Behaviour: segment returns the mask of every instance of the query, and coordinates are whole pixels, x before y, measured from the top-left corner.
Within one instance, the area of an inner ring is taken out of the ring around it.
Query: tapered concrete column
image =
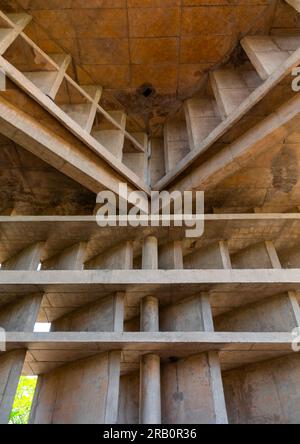
[[[144,240],[142,258],[142,268],[145,269],[152,269],[150,270],[158,269],[158,245],[157,238],[153,236],[150,236],[145,239]]]
[[[153,354],[141,356],[140,369],[140,424],[161,424],[161,399],[160,376],[160,356]],[[159,303],[157,298],[153,297],[145,297],[141,303],[141,331],[150,332],[159,331]]]
[[[157,298],[153,297],[145,297],[141,303],[141,317],[140,321],[141,327],[141,331],[146,332],[155,332],[159,331],[159,302]]]

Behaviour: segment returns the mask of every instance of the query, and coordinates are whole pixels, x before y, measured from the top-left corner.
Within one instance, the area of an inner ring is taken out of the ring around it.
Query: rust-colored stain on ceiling
[[[240,37],[256,24],[259,19],[272,9],[268,0],[239,1],[235,2],[223,0],[68,0],[61,1],[51,0],[19,0],[19,4],[32,14],[36,21],[47,33],[36,27],[36,38],[40,45],[47,50],[51,50],[51,42],[47,41],[49,36],[71,53],[79,66],[89,74],[95,82],[111,89],[136,89],[144,83],[152,83],[158,93],[168,93],[184,95],[197,84],[204,72],[230,52]],[[81,82],[90,81],[80,69],[78,75]]]
[[[78,81],[82,84],[96,83],[112,91],[113,95],[134,115],[146,114],[148,120],[163,117],[180,105],[181,101],[191,95],[202,86],[210,69],[226,60],[237,46],[240,39],[248,33],[268,32],[275,15],[277,0],[62,0],[1,0],[0,4],[15,10],[25,10],[34,17],[35,24],[30,27],[30,35],[47,53],[56,52],[56,43],[73,56]],[[146,101],[137,91],[145,83],[153,86],[155,94]]]

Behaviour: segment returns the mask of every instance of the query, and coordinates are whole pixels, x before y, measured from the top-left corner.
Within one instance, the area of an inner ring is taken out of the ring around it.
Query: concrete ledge
[[[0,271],[0,283],[1,287],[0,291],[6,291],[14,288],[21,287],[25,290],[27,286],[35,286],[36,291],[45,291],[51,286],[55,287],[56,291],[64,291],[64,285],[71,288],[75,286],[77,291],[81,288],[85,291],[85,286],[122,286],[125,288],[129,285],[149,286],[154,285],[167,285],[172,286],[180,284],[190,285],[195,284],[300,284],[300,269],[266,269],[224,270],[214,269],[212,270],[114,270],[52,271]]]
[[[90,244],[85,261],[95,258],[95,253],[100,254],[124,241],[131,239],[142,242],[146,236],[152,235],[157,237],[159,245],[176,240],[182,240],[185,236],[185,227],[106,227],[102,228],[97,225],[95,216],[0,216],[0,225],[2,236],[0,244],[0,263],[3,263],[22,250],[38,242],[44,242],[41,260],[45,261],[72,245],[88,240]],[[204,231],[203,236],[197,238],[195,248],[205,247],[210,243],[217,242],[225,238],[230,244],[231,253],[253,244],[268,240],[274,241],[276,249],[293,249],[300,238],[300,213],[278,214],[260,214],[205,214],[204,219]],[[187,250],[194,239],[185,239]],[[19,230],[16,236],[16,226]]]
[[[241,350],[276,349],[280,348],[288,351],[291,350],[292,338],[291,333],[282,333],[278,332],[266,333],[217,332],[127,332],[123,333],[113,332],[63,332],[41,333],[7,332],[6,340],[9,349],[16,348],[26,348],[33,350],[68,348],[76,349],[89,348],[94,350],[119,349],[125,349],[141,350],[145,352],[150,349],[153,350],[161,350],[167,348],[173,350],[183,348],[197,351],[200,345],[209,346],[211,345],[221,349],[226,347],[226,350]]]
[[[28,350],[24,370],[25,374],[44,374],[60,366],[101,353],[114,350],[122,351],[121,366],[121,373],[126,374],[139,369],[140,357],[145,354],[154,353],[160,356],[162,363],[167,363],[172,358],[184,358],[211,351],[218,351],[222,369],[227,370],[251,363],[275,358],[293,353],[292,346],[292,337],[290,333],[227,333],[187,332],[131,333],[86,333],[82,332],[72,333],[33,333],[29,334],[19,333],[7,333],[7,350],[24,349]]]

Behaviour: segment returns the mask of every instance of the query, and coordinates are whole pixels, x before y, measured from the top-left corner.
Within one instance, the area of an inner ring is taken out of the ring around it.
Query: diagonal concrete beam
[[[73,144],[49,129],[35,119],[11,104],[1,96],[0,99],[0,133],[32,153],[64,174],[70,177],[74,180],[93,192],[97,193],[103,190],[110,190],[118,194],[119,190],[119,184],[127,180],[122,175],[117,172],[102,159],[79,142]],[[128,169],[131,179],[128,185],[128,193],[135,191],[142,190],[148,195],[149,189]],[[145,198],[144,206],[148,207],[148,203]]]
[[[299,64],[300,58],[300,49],[298,49],[259,87],[253,91],[249,97],[225,120],[212,131],[207,138],[185,156],[176,166],[172,171],[170,171],[155,184],[153,188],[159,190],[169,187],[176,183],[176,179],[182,174],[188,172],[189,167],[193,167],[194,162],[206,151],[210,149],[217,140],[223,135],[245,115],[256,104],[272,90],[279,82],[290,74],[293,68]],[[265,120],[254,127],[246,133],[249,137],[253,137],[253,141],[263,134],[264,130],[269,127],[271,133],[282,126],[284,120],[289,121],[300,111],[299,104],[300,100],[298,95],[297,95],[287,103],[283,105]],[[285,113],[291,112],[290,116]]]
[[[288,3],[291,6],[297,11],[300,12],[300,0],[285,0],[287,4]]]
[[[169,188],[170,191],[175,190],[181,191],[194,190],[206,191],[213,188],[219,183],[241,169],[249,160],[266,151],[276,144],[283,143],[286,137],[299,128],[300,122],[300,95],[296,94],[294,97],[284,104],[262,121],[257,124],[231,144],[202,164],[190,168],[187,174],[178,178]],[[155,189],[160,189],[168,184],[165,177],[155,185]]]

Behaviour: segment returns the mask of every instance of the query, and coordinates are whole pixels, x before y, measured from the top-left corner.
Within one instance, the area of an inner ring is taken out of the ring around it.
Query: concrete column
[[[145,239],[144,240],[142,258],[142,268],[145,269],[152,269],[150,270],[158,269],[158,245],[157,238],[153,236],[150,236]]]
[[[155,332],[159,331],[159,302],[157,298],[148,296],[144,298],[141,303],[141,331],[146,332]]]
[[[160,376],[160,358],[158,355],[150,354],[141,357],[140,368],[140,424],[161,424],[161,399]],[[159,331],[159,304],[157,298],[151,297],[145,297],[141,303],[141,331],[150,332]]]
[[[140,424],[161,424],[161,399],[160,376],[160,357],[154,354],[144,355],[141,359],[140,372]]]

